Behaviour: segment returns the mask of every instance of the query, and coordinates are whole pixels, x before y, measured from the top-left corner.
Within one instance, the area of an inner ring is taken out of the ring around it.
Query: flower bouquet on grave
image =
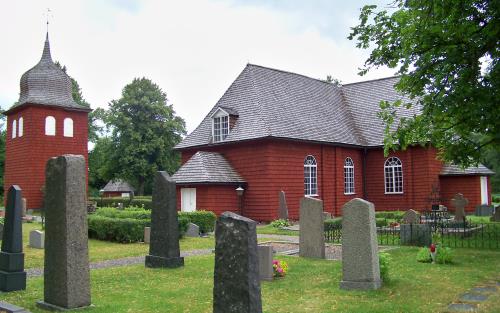
[[[437,249],[436,245],[433,243],[432,243],[429,248],[432,261],[432,263],[435,263],[436,259]]]
[[[288,265],[285,261],[273,260],[273,273],[275,278],[278,278],[285,277],[287,272],[288,272]]]

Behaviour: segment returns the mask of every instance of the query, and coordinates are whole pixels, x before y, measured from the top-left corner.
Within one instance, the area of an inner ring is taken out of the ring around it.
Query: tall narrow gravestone
[[[179,240],[178,217],[176,206],[176,183],[170,178],[166,172],[161,171],[156,174],[154,183],[152,199],[153,203],[151,215],[150,244],[150,248],[149,255],[146,256],[145,263],[146,267],[155,268],[165,267],[170,268],[180,267],[184,265],[184,258],[180,256]]]
[[[45,210],[45,234],[46,238],[45,247],[44,272],[44,301],[36,302],[39,307],[51,310],[63,310],[81,308],[91,305],[90,286],[90,276],[88,256],[88,234],[86,200],[86,166],[84,157],[80,155],[65,155],[53,158],[47,162],[46,173]]]
[[[216,223],[216,236],[215,259],[214,278],[213,301],[213,313],[262,313],[261,290],[259,276],[259,267],[257,247],[256,222],[231,212],[225,212],[218,219]]]
[[[279,218],[287,220],[288,218],[288,209],[286,201],[286,196],[284,191],[280,191],[279,194]]]
[[[342,264],[343,278],[340,284],[340,289],[357,289],[361,290],[376,289],[381,287],[377,237],[375,219],[375,212],[373,204],[359,198],[355,198],[344,205],[342,208],[343,217],[342,222]]]
[[[323,209],[323,202],[317,199],[306,197],[302,197],[300,204],[300,215],[299,254],[301,257],[320,258],[325,258],[324,224]]]
[[[19,186],[14,185],[9,188],[7,198],[7,203],[5,215],[4,228],[0,256],[0,291],[6,292],[26,289],[26,273],[24,270],[24,254],[22,248],[22,207],[22,201],[21,190]]]

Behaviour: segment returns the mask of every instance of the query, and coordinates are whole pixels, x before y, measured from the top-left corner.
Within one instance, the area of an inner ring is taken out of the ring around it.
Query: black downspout
[[[367,200],[368,202],[368,194],[366,188],[366,164],[367,148],[365,147],[363,151],[362,166],[362,177],[363,195],[363,199]]]

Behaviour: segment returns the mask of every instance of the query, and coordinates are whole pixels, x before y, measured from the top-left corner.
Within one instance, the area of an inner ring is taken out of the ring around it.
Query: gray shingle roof
[[[129,183],[119,179],[115,180],[113,180],[109,181],[106,185],[102,190],[102,191],[107,192],[134,192],[134,189]]]
[[[42,56],[39,62],[32,68],[23,74],[21,78],[20,85],[21,91],[19,101],[6,112],[8,113],[23,105],[28,104],[44,105],[49,106],[62,107],[66,109],[84,111],[91,111],[91,109],[80,105],[73,100],[72,93],[72,85],[69,76],[56,65],[53,62],[51,57],[49,40],[47,35]]]
[[[394,100],[402,98],[393,87],[397,81],[395,77],[345,85],[340,87],[315,79],[301,75],[255,65],[248,64],[196,129],[177,145],[178,149],[211,144],[211,116],[219,107],[236,111],[239,116],[236,124],[224,142],[230,142],[267,137],[273,137],[364,146],[378,146],[383,144],[383,124],[376,115],[379,110],[379,101],[384,100]]]
[[[495,173],[482,164],[480,164],[476,167],[470,167],[463,169],[460,167],[456,165],[450,164],[445,164],[442,169],[440,175],[445,176],[450,176],[473,175],[494,175]]]
[[[199,151],[190,158],[172,177],[175,182],[179,184],[183,184],[192,183],[196,184],[203,183],[245,183],[245,181],[231,165],[221,154],[213,152],[207,152]]]

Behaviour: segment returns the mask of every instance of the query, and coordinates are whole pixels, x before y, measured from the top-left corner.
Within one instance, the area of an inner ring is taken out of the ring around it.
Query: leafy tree
[[[163,170],[172,173],[177,169],[180,163],[180,156],[171,149],[181,141],[181,136],[186,133],[184,120],[176,115],[172,105],[168,104],[166,95],[159,87],[147,78],[135,78],[133,82],[125,86],[120,99],[111,101],[106,120],[112,131],[113,155],[112,159],[113,165],[116,169],[116,176],[136,184],[139,196],[143,194],[146,184],[150,183],[156,171]]]
[[[338,87],[342,85],[342,81],[336,78],[335,78],[331,75],[327,75],[326,79],[322,80],[323,81],[334,85]]]
[[[96,196],[97,191],[103,187],[110,179],[114,178],[115,171],[117,170],[114,165],[111,159],[114,149],[113,143],[110,137],[101,137],[96,140],[93,149],[89,153],[89,182],[90,192]]]
[[[401,76],[396,88],[411,98],[421,110],[421,114],[409,118],[395,119],[396,107],[412,107],[411,101],[382,102],[380,115],[386,124],[385,150],[405,148],[416,143],[425,144],[429,142],[439,149],[442,160],[466,166],[477,164],[487,149],[500,150],[500,129],[499,125],[500,107],[500,1],[478,0],[445,1],[422,0],[396,0],[391,11],[377,9],[376,5],[367,5],[361,9],[359,25],[353,27],[348,39],[357,39],[357,47],[364,49],[374,47],[360,72],[364,74],[374,67],[385,66],[398,69],[397,73]],[[397,130],[391,131],[392,124],[397,125]]]

